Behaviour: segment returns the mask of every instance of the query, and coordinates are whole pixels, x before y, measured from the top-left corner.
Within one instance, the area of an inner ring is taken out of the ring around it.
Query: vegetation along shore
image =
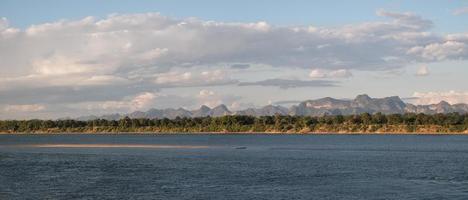
[[[108,133],[127,133],[131,132],[148,133],[345,133],[422,133],[439,133],[468,134],[468,114],[449,113],[447,114],[415,114],[411,113],[403,114],[390,114],[386,115],[381,113],[371,114],[364,113],[357,115],[328,115],[316,117],[308,116],[292,116],[286,115],[264,116],[257,117],[251,116],[241,116],[235,115],[231,116],[211,117],[206,117],[165,119],[132,118],[126,117],[119,120],[112,120],[98,119],[86,121],[72,120],[6,120],[0,121],[0,133]]]

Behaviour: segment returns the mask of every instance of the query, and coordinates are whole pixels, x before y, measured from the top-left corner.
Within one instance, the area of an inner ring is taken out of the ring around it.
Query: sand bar
[[[210,148],[210,146],[186,145],[167,145],[145,144],[28,144],[26,145],[9,145],[7,146],[24,147],[45,148],[145,148],[166,149],[197,149]]]

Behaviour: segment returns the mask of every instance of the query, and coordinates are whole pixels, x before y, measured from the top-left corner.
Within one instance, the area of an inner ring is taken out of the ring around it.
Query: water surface
[[[0,199],[468,199],[468,136],[458,135],[449,136],[413,135],[96,135],[62,134],[60,135],[0,135]]]

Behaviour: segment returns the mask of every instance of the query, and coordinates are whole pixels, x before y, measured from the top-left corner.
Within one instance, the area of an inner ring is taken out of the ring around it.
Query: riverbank
[[[86,133],[92,134],[101,133],[145,133],[158,134],[185,133],[189,134],[200,133],[225,134],[234,133],[267,134],[396,134],[468,134],[468,114],[460,114],[456,113],[427,115],[410,113],[404,114],[393,114],[385,115],[377,113],[372,115],[365,113],[358,115],[343,116],[339,115],[314,117],[308,116],[263,116],[259,117],[251,116],[232,116],[166,119],[126,118],[115,120],[109,120],[99,119],[87,121],[69,120],[10,120],[0,121],[0,132],[7,133]]]
[[[0,135],[29,135],[27,134],[36,135],[40,135],[63,134],[76,134],[99,135],[123,135],[127,134],[136,135],[468,135],[468,130],[463,132],[0,132]]]

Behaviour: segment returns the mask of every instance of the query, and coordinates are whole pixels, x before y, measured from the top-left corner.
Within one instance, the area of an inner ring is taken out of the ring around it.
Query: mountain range
[[[458,112],[459,113],[468,113],[468,104],[454,104],[452,105],[447,102],[443,101],[437,104],[423,105],[415,105],[403,102],[398,96],[394,96],[382,98],[372,98],[365,94],[359,95],[354,99],[348,100],[336,99],[329,97],[313,100],[306,100],[290,107],[289,108],[277,105],[268,105],[261,108],[250,108],[238,111],[230,111],[226,106],[222,104],[212,108],[203,105],[199,109],[193,110],[188,110],[181,108],[175,109],[171,108],[165,109],[151,109],[145,112],[141,111],[137,111],[127,114],[115,114],[99,116],[86,116],[77,118],[77,120],[87,120],[98,119],[117,120],[127,116],[131,118],[145,118],[156,119],[167,118],[172,119],[178,117],[196,117],[234,115],[266,116],[279,115],[319,116],[324,115],[347,115],[365,113],[373,114],[379,112],[386,114],[421,113],[429,114]]]

